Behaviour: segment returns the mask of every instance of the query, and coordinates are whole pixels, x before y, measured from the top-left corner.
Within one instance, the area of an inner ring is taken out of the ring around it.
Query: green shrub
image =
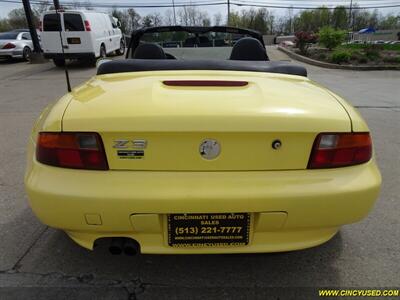
[[[367,63],[368,61],[367,57],[363,56],[361,56],[357,59],[358,63],[363,64]]]
[[[373,61],[379,59],[381,55],[380,54],[383,49],[383,46],[381,45],[369,45],[369,46],[365,48],[365,54],[368,59]]]
[[[346,32],[341,30],[335,30],[334,28],[328,26],[322,27],[319,32],[319,43],[331,50],[335,48],[340,45],[344,42],[346,36]]]
[[[389,63],[400,64],[400,57],[392,56],[386,56],[388,57],[384,57],[383,60],[385,63]]]
[[[333,52],[331,56],[331,62],[338,64],[345,63],[349,62],[351,58],[351,52],[347,50],[337,50]]]
[[[352,50],[351,53],[351,60],[357,60],[358,62],[359,58],[361,58],[363,55],[364,54],[359,51],[357,50]]]
[[[377,47],[387,51],[400,51],[400,44],[387,44],[379,45],[361,44],[348,44],[346,45],[342,45],[343,48],[354,49],[358,49],[363,50],[368,48],[372,46],[379,46]]]
[[[318,55],[318,59],[321,60],[326,60],[327,59],[327,55],[325,53],[321,53]]]

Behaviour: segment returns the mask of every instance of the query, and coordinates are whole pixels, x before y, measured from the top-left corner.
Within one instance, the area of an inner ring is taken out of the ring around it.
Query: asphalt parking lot
[[[0,261],[0,298],[44,297],[66,299],[90,299],[96,293],[98,299],[106,298],[125,299],[208,299],[212,298],[257,299],[278,299],[283,292],[287,298],[298,299],[310,299],[315,287],[357,287],[361,288],[400,287],[400,184],[400,71],[373,71],[367,72],[331,70],[308,66],[309,77],[344,97],[357,107],[370,126],[374,140],[376,156],[383,176],[383,186],[379,200],[369,217],[362,222],[344,227],[330,242],[318,247],[296,252],[273,254],[171,256],[154,255],[123,256],[111,256],[105,247],[101,247],[92,252],[79,247],[62,232],[46,227],[37,220],[29,208],[24,190],[23,179],[25,164],[25,146],[33,123],[45,106],[66,93],[66,87],[63,69],[56,68],[51,63],[33,65],[22,62],[0,62]],[[72,66],[70,70],[72,85],[76,86],[95,74],[95,68]],[[271,58],[277,60],[287,60],[286,56],[276,50],[268,48]],[[308,286],[310,295],[304,297],[306,290],[300,288]]]

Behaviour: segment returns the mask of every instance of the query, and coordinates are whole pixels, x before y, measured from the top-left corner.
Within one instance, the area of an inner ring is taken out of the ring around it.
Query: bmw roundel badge
[[[206,139],[200,143],[199,151],[202,157],[208,160],[215,159],[220,153],[221,149],[220,145],[217,140],[211,139]]]

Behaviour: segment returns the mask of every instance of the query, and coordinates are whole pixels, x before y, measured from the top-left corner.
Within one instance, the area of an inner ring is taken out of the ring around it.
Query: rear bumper
[[[381,180],[379,170],[373,160],[366,164],[344,168],[323,170],[269,171],[243,172],[163,172],[141,171],[95,171],[64,169],[44,165],[37,162],[33,154],[33,145],[31,141],[28,151],[29,155],[25,183],[31,207],[40,220],[49,226],[65,230],[76,242],[92,250],[95,239],[104,237],[123,236],[132,238],[138,241],[143,253],[230,253],[287,251],[306,248],[320,244],[330,239],[341,225],[357,222],[368,214],[378,196]],[[250,244],[246,246],[226,248],[172,248],[167,245],[166,232],[166,213],[221,213],[223,212],[250,212],[252,221],[250,239]]]
[[[44,57],[48,59],[64,59],[62,58],[69,59],[95,59],[95,54],[93,53],[64,53],[66,54],[58,53],[44,53]]]
[[[23,51],[20,49],[17,50],[13,49],[0,49],[0,57],[13,58],[19,58],[23,57]]]

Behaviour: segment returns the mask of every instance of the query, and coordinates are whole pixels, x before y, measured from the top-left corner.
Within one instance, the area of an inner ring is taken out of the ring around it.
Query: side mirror
[[[117,24],[117,26],[120,28],[122,26],[120,21],[118,19]]]

